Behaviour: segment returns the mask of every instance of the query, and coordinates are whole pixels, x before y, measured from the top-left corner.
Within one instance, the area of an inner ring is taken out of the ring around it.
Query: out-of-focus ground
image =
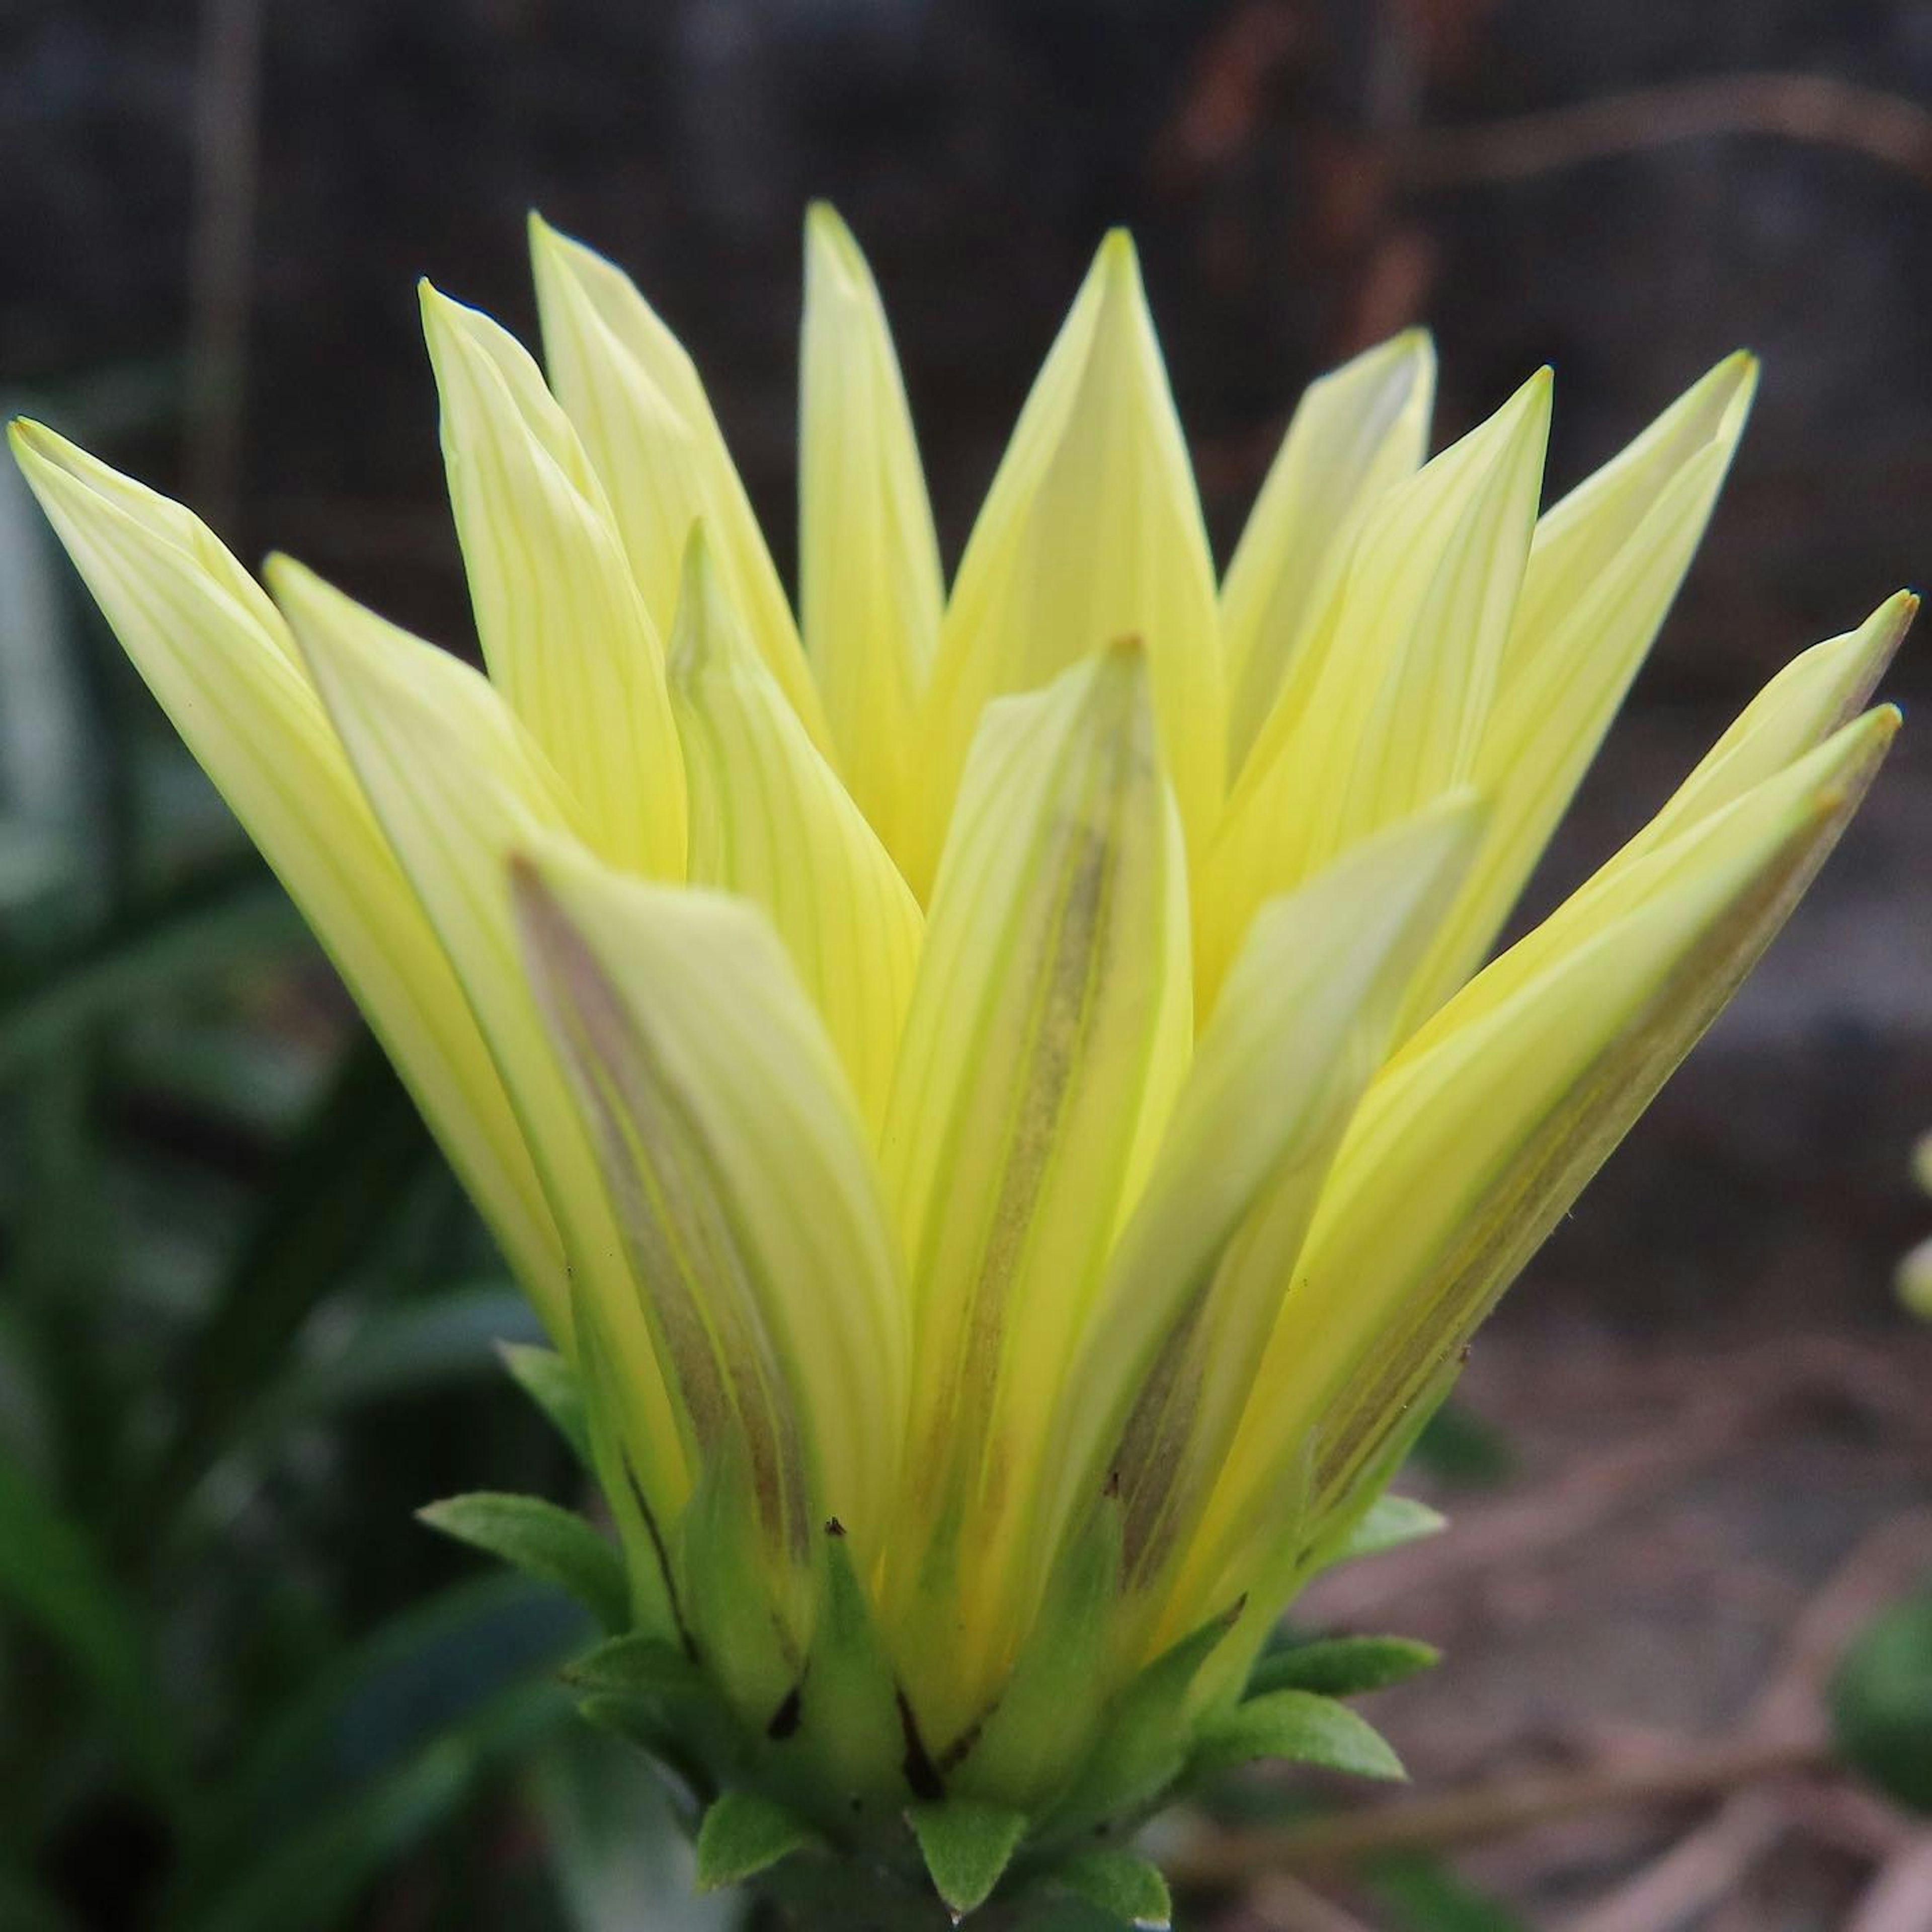
[[[164,487],[193,490],[244,553],[285,547],[435,636],[466,634],[411,284],[418,273],[530,329],[520,220],[531,202],[624,261],[695,350],[782,561],[789,556],[800,215],[811,195],[838,200],[871,253],[891,308],[951,555],[1087,254],[1108,223],[1134,226],[1222,556],[1300,382],[1353,349],[1419,318],[1434,323],[1443,361],[1439,440],[1466,427],[1544,358],[1558,374],[1552,486],[1573,482],[1718,356],[1744,342],[1766,361],[1758,412],[1702,560],[1535,895],[1544,904],[1651,810],[1756,686],[1802,644],[1848,626],[1932,556],[1932,9],[1910,0],[1705,0],[1691,8],[1578,0],[342,0],[319,8],[18,0],[0,18],[0,376],[8,390]],[[1340,1578],[1309,1614],[1442,1641],[1445,1666],[1381,1704],[1424,1796],[1469,1779],[1562,1778],[1751,1742],[1768,1688],[1789,1733],[1821,1624],[1932,1565],[1932,1340],[1892,1306],[1891,1266],[1932,1220],[1906,1178],[1910,1143],[1932,1118],[1932,752],[1909,725],[1891,770],[1792,931],[1550,1245],[1475,1353],[1466,1406],[1508,1437],[1514,1472],[1498,1488],[1456,1497],[1457,1535]],[[1733,1784],[1544,1824],[1467,1853],[1466,1870],[1538,1923],[1583,1932],[1932,1928],[1925,1846],[1849,1786],[1745,1765]],[[1227,1927],[1372,1925],[1374,1909],[1316,1875],[1312,1893],[1264,1880],[1228,1910]],[[1909,701],[1932,683],[1921,635],[1888,686]]]

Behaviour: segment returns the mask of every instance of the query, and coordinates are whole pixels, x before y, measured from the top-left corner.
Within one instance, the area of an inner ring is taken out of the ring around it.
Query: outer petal
[[[1453,1374],[1460,1346],[1723,1005],[1791,910],[1869,782],[1898,721],[1886,710],[1874,712],[1651,856],[1616,908],[1499,1002],[1488,998],[1485,980],[1511,977],[1509,954],[1452,1001],[1370,1089],[1337,1158],[1238,1437],[1169,1616],[1174,1628],[1262,1560],[1256,1503],[1311,1455],[1315,1526],[1306,1545],[1366,1498],[1395,1432]]]
[[[682,1505],[688,1487],[676,1423],[659,1374],[596,1157],[532,998],[512,928],[508,859],[548,832],[577,832],[572,806],[538,746],[486,679],[450,655],[383,622],[286,557],[270,560],[267,580],[310,664],[320,692],[377,817],[446,950],[501,1074],[562,1236],[574,1292],[596,1298],[598,1328],[620,1352],[620,1371],[633,1396],[634,1448],[655,1506],[667,1515]]]
[[[1496,803],[1490,835],[1458,908],[1419,977],[1407,1018],[1412,1024],[1427,1016],[1480,963],[1573,795],[1657,633],[1702,534],[1747,418],[1757,377],[1755,360],[1741,352],[1720,363],[1623,452],[1546,514],[1538,524],[1494,704],[1474,764],[1475,782]]]
[[[924,896],[981,712],[995,696],[1034,689],[1118,637],[1138,636],[1145,645],[1164,754],[1192,848],[1204,838],[1220,808],[1225,780],[1225,712],[1212,562],[1193,482],[1130,240],[1118,231],[1108,237],[1031,393],[970,541],[944,621],[929,701],[928,751],[919,776],[926,811],[922,838],[908,863],[909,882]]]
[[[895,1054],[911,991],[922,921],[916,904],[868,824],[790,710],[729,602],[700,527],[693,537],[673,648],[673,693],[688,767],[692,812],[691,878],[745,895],[766,908],[830,1034],[871,1132],[877,1134],[890,1092]]]
[[[1652,855],[1789,767],[1853,717],[1869,695],[1899,644],[1916,608],[1917,598],[1901,592],[1879,608],[1859,629],[1812,647],[1790,664],[1757,695],[1654,818],[1547,919],[1498,959],[1418,1035],[1418,1042],[1438,1039],[1480,1011],[1498,1004],[1647,891],[1655,870]]]
[[[424,330],[442,398],[442,434],[449,488],[485,660],[494,680],[579,802],[586,837],[610,862],[662,877],[681,877],[685,860],[685,800],[681,760],[664,685],[662,646],[633,581],[602,489],[569,423],[522,347],[489,319],[440,295],[425,281],[421,289]]]
[[[1044,693],[994,707],[976,746],[940,876],[884,1142],[884,1168],[913,1270],[916,1346],[908,1500],[884,1586],[886,1613],[908,1660],[941,1644],[947,1661],[920,1709],[936,1748],[966,1725],[1006,1663],[1033,1560],[1029,1530],[1039,1460],[1078,1327],[1096,1291],[1108,1244],[1143,1180],[1169,1110],[1187,1048],[1190,1018],[1183,856],[1174,808],[1160,769],[1143,657],[1124,646],[1078,664]]]
[[[800,466],[800,604],[806,647],[826,706],[842,772],[854,800],[890,847],[905,844],[906,788],[916,768],[916,720],[937,644],[944,593],[938,545],[897,358],[872,276],[850,232],[830,206],[817,203],[808,214],[801,380]]]
[[[275,608],[199,520],[38,425],[20,422],[12,428],[12,446],[25,474],[140,674],[316,930],[561,1347],[572,1346],[566,1273],[560,1239],[503,1087],[436,936],[380,830]]]
[[[908,1348],[904,1306],[874,1169],[828,1041],[764,919],[743,902],[709,892],[674,890],[623,878],[549,842],[516,872],[518,924],[544,1012],[617,1206],[617,1226],[675,1388],[693,1468],[726,1452],[743,1456],[772,1552],[806,1569],[820,1522],[836,1514],[869,1564],[883,1540],[888,1490],[898,1468]]]
[[[1143,1637],[1182,1534],[1197,1517],[1233,1437],[1329,1166],[1360,1096],[1383,1061],[1413,968],[1453,899],[1482,826],[1474,800],[1461,796],[1360,845],[1299,891],[1266,906],[1257,919],[1193,1059],[1148,1186],[1114,1256],[1066,1388],[1055,1448],[1045,1462],[1052,1526],[1075,1520],[1106,1482],[1120,1501],[1126,1620]]]
[[[1470,778],[1489,714],[1533,528],[1550,415],[1547,370],[1532,378],[1496,416],[1378,500],[1358,541],[1346,585],[1293,665],[1237,787],[1198,892],[1196,972],[1202,1011],[1207,1011],[1258,904],[1318,871],[1357,840],[1406,817]]]
[[[1425,458],[1436,380],[1435,351],[1426,332],[1413,329],[1362,354],[1312,384],[1302,397],[1257,500],[1228,570],[1221,596],[1222,627],[1229,696],[1229,769],[1238,773],[1294,659],[1305,645],[1343,580],[1354,535],[1366,512],[1388,488],[1412,474]]]
[[[532,216],[530,231],[545,356],[552,386],[580,436],[609,497],[638,588],[660,634],[668,633],[674,618],[683,552],[692,524],[701,518],[709,529],[737,606],[745,611],[763,656],[815,742],[830,753],[830,737],[780,580],[694,364],[626,275],[609,261]]]

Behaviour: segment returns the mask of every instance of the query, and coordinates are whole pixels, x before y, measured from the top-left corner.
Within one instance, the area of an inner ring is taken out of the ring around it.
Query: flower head
[[[1756,384],[1748,356],[1720,363],[1602,471],[1539,516],[1549,373],[1426,462],[1433,352],[1419,333],[1370,350],[1307,392],[1220,583],[1130,243],[1108,238],[1028,399],[948,595],[897,363],[871,276],[849,232],[822,208],[808,220],[796,620],[688,356],[615,266],[537,221],[532,232],[548,374],[487,318],[424,286],[450,488],[487,674],[386,624],[285,558],[257,586],[196,520],[35,424],[13,432],[26,473],[137,666],[310,918],[501,1243],[585,1400],[590,1454],[623,1545],[620,1634],[582,1681],[711,1796],[710,1870],[733,1876],[815,1840],[894,1867],[908,1813],[942,1895],[964,1910],[1015,1867],[1042,1872],[1101,1828],[1132,1823],[1189,1772],[1271,1749],[1386,1769],[1380,1744],[1292,1669],[1255,1662],[1279,1612],[1312,1574],[1402,1526],[1379,1496],[1485,1314],[1776,932],[1870,782],[1897,715],[1860,709],[1911,616],[1904,595],[1780,672],[1646,828],[1527,938],[1483,963],[1663,619],[1721,484]]]

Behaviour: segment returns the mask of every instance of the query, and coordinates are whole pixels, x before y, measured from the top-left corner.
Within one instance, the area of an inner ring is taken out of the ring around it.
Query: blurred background
[[[1702,556],[1618,731],[1530,898],[1543,907],[1640,823],[1775,668],[1927,571],[1932,545],[1932,4],[1899,0],[6,0],[0,7],[0,392],[122,467],[194,502],[245,557],[284,548],[428,635],[470,648],[412,283],[423,274],[535,338],[522,222],[532,205],[622,261],[694,352],[782,566],[791,558],[800,218],[810,196],[836,200],[870,253],[890,309],[951,559],[1036,367],[1103,229],[1132,226],[1222,559],[1304,382],[1370,341],[1426,320],[1442,355],[1438,445],[1489,412],[1540,361],[1556,368],[1551,493],[1567,488],[1734,346],[1765,359],[1757,413]],[[691,1903],[686,1862],[643,1762],[573,1730],[549,1670],[584,1634],[560,1598],[489,1575],[412,1521],[418,1504],[477,1486],[573,1496],[571,1463],[502,1372],[494,1344],[535,1337],[500,1268],[292,914],[82,603],[7,470],[0,496],[0,1928],[713,1928],[737,1922],[730,1902]],[[1233,1928],[1922,1932],[1932,1927],[1932,1838],[1819,1742],[1836,1660],[1876,1612],[1932,1575],[1932,1338],[1894,1300],[1896,1258],[1932,1226],[1909,1170],[1932,1097],[1932,749],[1910,728],[1878,791],[1795,925],[1487,1330],[1409,1485],[1451,1510],[1454,1535],[1340,1576],[1298,1611],[1310,1628],[1403,1630],[1445,1646],[1441,1670],[1377,1701],[1418,1787],[1393,1811],[1298,1780],[1250,1782],[1170,1833],[1186,1925]],[[1898,1792],[1932,1780],[1897,1700],[1932,1702],[1932,1662],[1894,1636],[1894,1663],[1837,1680],[1839,1715]],[[1929,684],[1922,635],[1888,682],[1908,706]]]

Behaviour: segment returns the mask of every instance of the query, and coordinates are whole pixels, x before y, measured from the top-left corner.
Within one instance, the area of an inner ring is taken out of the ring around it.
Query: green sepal
[[[702,1893],[758,1877],[787,1858],[819,1844],[815,1832],[794,1814],[764,1796],[744,1790],[727,1790],[705,1811],[697,1837],[697,1888]]]
[[[966,1795],[1027,1794],[1030,1798],[1051,1798],[1065,1786],[1092,1744],[1099,1690],[1107,1681],[1112,1611],[1118,1600],[1122,1526],[1118,1499],[1109,1497],[1091,1513],[1082,1532],[1067,1543],[1049,1585],[1044,1606],[999,1701],[950,1784]]]
[[[538,1345],[503,1342],[498,1344],[498,1353],[510,1376],[569,1446],[578,1462],[588,1473],[596,1474],[585,1390],[576,1371],[558,1352]]]
[[[1194,1727],[1190,1720],[1190,1700],[1202,1666],[1238,1624],[1245,1605],[1240,1600],[1172,1646],[1144,1668],[1118,1697],[1066,1800],[1045,1821],[1056,1836],[1087,1830],[1144,1811],[1186,1768]]]
[[[560,1673],[566,1684],[586,1695],[659,1698],[706,1694],[707,1688],[700,1671],[686,1654],[664,1640],[646,1634],[629,1634],[611,1638],[566,1663]]]
[[[624,1397],[611,1367],[614,1355],[591,1296],[575,1297],[578,1373],[584,1396],[592,1468],[622,1544],[631,1594],[631,1628],[682,1638],[686,1632],[661,1527],[653,1517],[623,1430]]]
[[[1196,1732],[1189,1771],[1196,1778],[1212,1775],[1258,1759],[1286,1760],[1375,1779],[1402,1781],[1407,1775],[1392,1748],[1368,1723],[1345,1705],[1306,1690],[1275,1690],[1210,1715]]]
[[[1447,1527],[1448,1520],[1441,1513],[1416,1499],[1390,1494],[1380,1495],[1316,1561],[1314,1568],[1325,1569],[1388,1551],[1440,1532]]]
[[[846,1536],[828,1526],[822,1538],[818,1610],[801,1689],[800,1736],[809,1735],[814,1767],[823,1767],[838,1789],[827,1796],[850,1810],[852,1798],[868,1790],[890,1789],[908,1749],[896,1675],[878,1625],[868,1593],[854,1572]]]
[[[1172,1918],[1172,1898],[1165,1879],[1154,1864],[1130,1852],[1102,1848],[1078,1854],[1057,1868],[1052,1882],[1055,1888],[1071,1893],[1116,1923],[1134,1928],[1134,1932],[1169,1932]]]
[[[1027,1832],[1029,1821],[1022,1812],[967,1798],[955,1798],[913,1804],[907,1814],[936,1892],[956,1921],[973,1912],[992,1894]]]
[[[784,1599],[801,1609],[812,1582],[809,1570],[790,1567],[786,1556],[773,1550],[760,1520],[759,1506],[742,1445],[730,1438],[714,1448],[676,1527],[676,1566],[692,1630],[702,1632],[704,1664],[716,1684],[748,1726],[764,1729],[800,1690],[805,1658],[783,1618]]]
[[[620,1632],[629,1623],[629,1592],[623,1563],[616,1550],[584,1518],[539,1498],[520,1494],[472,1492],[427,1505],[416,1513],[426,1526],[493,1556],[533,1578],[561,1587],[585,1605],[607,1630]]]
[[[1250,1698],[1282,1689],[1302,1690],[1331,1697],[1353,1696],[1386,1688],[1420,1673],[1440,1661],[1440,1652],[1430,1644],[1401,1637],[1357,1635],[1306,1642],[1265,1652],[1256,1664],[1245,1694]]]

